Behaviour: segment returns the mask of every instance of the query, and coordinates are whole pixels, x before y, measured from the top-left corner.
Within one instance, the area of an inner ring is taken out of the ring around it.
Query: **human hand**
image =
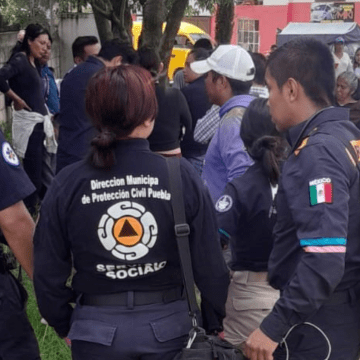
[[[265,335],[260,329],[256,329],[249,337],[246,342],[245,349],[245,356],[251,360],[274,360],[272,355],[278,345],[278,344]]]
[[[70,347],[71,347],[71,340],[67,337],[64,338],[64,339],[66,343],[67,346]]]
[[[14,109],[17,111],[24,109],[26,109],[30,111],[32,110],[22,98],[16,98],[18,99],[14,99]]]

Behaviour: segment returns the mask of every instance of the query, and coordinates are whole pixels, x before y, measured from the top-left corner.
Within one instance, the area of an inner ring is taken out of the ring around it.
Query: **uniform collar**
[[[117,143],[116,148],[117,151],[139,150],[141,151],[145,150],[146,151],[150,151],[149,143],[147,139],[139,138],[133,138],[131,139],[121,140]]]
[[[323,123],[326,122],[342,120],[349,120],[349,109],[336,107],[332,107],[334,106],[322,109],[313,115],[307,120],[289,129],[287,133],[287,138],[292,148],[291,154],[295,150],[302,139],[310,135],[312,131]]]

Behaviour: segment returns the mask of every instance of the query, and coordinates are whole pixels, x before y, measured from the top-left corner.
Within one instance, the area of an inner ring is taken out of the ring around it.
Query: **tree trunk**
[[[131,36],[128,32],[125,23],[126,23],[125,18],[127,13],[126,11],[128,8],[128,0],[111,0],[112,5],[111,18],[112,29],[114,38],[118,38],[122,41],[131,43]]]
[[[101,14],[93,7],[93,11],[96,24],[101,44],[102,44],[107,41],[113,39],[113,34],[111,28],[111,22]]]
[[[124,42],[131,43],[131,36],[127,30],[125,25],[129,23],[129,19],[125,20],[125,15],[129,16],[128,5],[127,0],[91,0],[90,3],[91,3],[101,43],[103,43],[114,38],[118,38]]]
[[[165,12],[164,0],[148,0],[144,3],[143,10],[143,21],[142,32],[139,38],[139,48],[144,47],[151,48],[157,50],[159,49],[161,37],[162,37],[162,25],[164,21],[164,10]]]
[[[230,44],[231,40],[234,22],[234,5],[232,0],[220,0],[217,7],[216,18],[215,39],[218,44]]]
[[[175,0],[170,10],[166,20],[167,22],[165,30],[161,41],[160,56],[164,64],[165,71],[167,71],[170,62],[172,49],[173,49],[175,38],[181,25],[181,21],[184,15],[186,8],[188,4],[188,0]]]

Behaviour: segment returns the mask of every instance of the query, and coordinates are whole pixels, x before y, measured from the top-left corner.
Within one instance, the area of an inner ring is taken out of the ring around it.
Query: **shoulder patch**
[[[351,143],[351,144],[354,149],[357,156],[357,159],[359,163],[360,161],[360,140],[354,140],[349,142]]]
[[[309,186],[310,204],[312,206],[324,203],[332,203],[333,201],[333,187],[332,182],[330,178],[319,178],[321,179],[316,179],[309,182]]]
[[[301,150],[307,145],[309,139],[309,135],[308,137],[304,138],[299,147],[294,151],[294,155],[297,156],[298,156]]]
[[[218,200],[215,206],[216,210],[219,212],[225,212],[231,209],[233,204],[233,202],[232,198],[228,195],[222,195]]]
[[[10,144],[8,142],[4,142],[2,145],[2,154],[3,158],[9,165],[14,166],[18,166],[20,163],[19,159],[15,152],[12,148]]]

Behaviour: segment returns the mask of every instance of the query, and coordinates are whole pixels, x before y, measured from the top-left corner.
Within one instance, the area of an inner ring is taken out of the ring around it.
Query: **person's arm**
[[[24,109],[26,109],[30,111],[32,110],[23,99],[18,96],[13,90],[10,89],[4,94],[14,101],[14,109],[18,111]]]
[[[249,166],[253,164],[253,162],[247,152],[240,136],[240,122],[238,118],[232,117],[224,120],[221,125],[219,129],[219,143],[221,156],[226,167],[227,182],[232,181],[235,177],[239,177],[245,173]]]
[[[72,265],[70,246],[67,236],[65,221],[65,214],[66,210],[64,205],[60,200],[65,197],[62,186],[58,185],[55,178],[52,185],[48,190],[42,205],[38,225],[37,223],[34,239],[34,286],[40,313],[61,337],[66,337],[70,327],[70,320],[72,312],[72,307],[69,302],[74,301],[74,293],[72,289],[67,286],[67,281],[71,273]]]
[[[23,267],[30,279],[33,279],[33,237],[35,225],[34,222],[22,201],[19,202],[0,211],[0,227],[4,235],[9,246],[22,267]]]
[[[188,104],[185,97],[181,91],[178,91],[178,104],[180,111],[180,119],[181,125],[185,127],[186,131],[184,132],[188,133],[192,131],[192,118]]]
[[[220,124],[220,115],[219,113],[220,107],[216,105],[212,105],[212,106],[206,113],[202,118],[198,119],[194,131],[194,140],[202,144],[207,144],[211,140],[214,135]]]
[[[347,67],[346,71],[349,71],[354,72],[353,64],[349,55],[347,54],[346,53],[347,57]]]
[[[25,55],[20,54],[13,56],[14,57],[0,69],[0,91],[2,92],[14,101],[14,106],[15,110],[21,110],[25,108],[31,111],[31,109],[22,98],[21,98],[12,90],[10,88],[7,81],[13,77],[19,74],[23,71],[24,65],[24,61],[26,61]]]
[[[237,231],[240,215],[241,217],[242,209],[240,202],[238,198],[236,189],[233,183],[228,183],[226,187],[222,196],[218,200],[215,206],[218,226],[218,231],[220,235],[221,243],[223,245],[228,244],[231,238]]]
[[[247,342],[247,355],[252,354],[251,359],[261,359],[254,356],[265,350],[269,351],[264,359],[271,359],[270,352],[274,350],[274,343],[279,343],[290,328],[294,325],[305,321],[318,310],[331,295],[344,276],[349,212],[348,205],[350,194],[351,165],[344,148],[339,149],[339,145],[332,140],[314,145],[308,145],[300,152],[299,156],[284,168],[283,179],[283,189],[296,229],[296,237],[293,241],[298,241],[303,251],[294,273],[271,312],[263,321],[260,326],[249,338]],[[323,196],[323,192],[315,186],[320,184],[329,184],[326,190],[327,203],[321,200],[317,204],[318,198],[313,196],[314,192]],[[273,274],[269,271],[270,285]],[[277,243],[275,238],[274,251]]]
[[[206,330],[210,332],[221,329],[222,324],[222,320],[225,316],[225,305],[229,280],[228,270],[224,261],[220,245],[217,235],[217,227],[214,209],[211,198],[193,167],[184,160],[182,163],[182,177],[184,198],[187,220],[190,227],[190,233],[189,238],[194,278],[195,282],[201,293],[202,302],[206,304],[205,309],[206,313],[204,314],[207,321],[207,326]]]

